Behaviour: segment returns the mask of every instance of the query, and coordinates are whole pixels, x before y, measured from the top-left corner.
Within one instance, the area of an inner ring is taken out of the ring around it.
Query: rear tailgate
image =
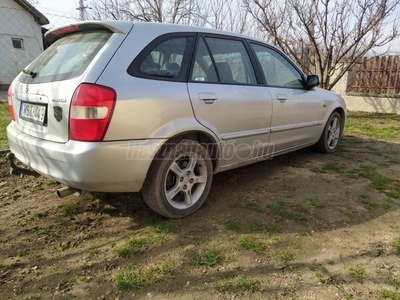
[[[95,83],[97,79],[119,47],[134,24],[130,22],[83,22],[51,31],[45,37],[53,44],[28,66],[14,81],[12,85],[12,101],[17,129],[25,133],[43,140],[65,143],[69,138],[69,117],[71,100],[76,89],[82,82]]]

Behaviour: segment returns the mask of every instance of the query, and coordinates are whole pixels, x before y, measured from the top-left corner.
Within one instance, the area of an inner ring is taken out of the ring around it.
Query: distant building
[[[40,26],[49,24],[49,20],[26,0],[0,0],[0,86],[9,85],[15,76],[43,51],[43,32],[46,30]]]

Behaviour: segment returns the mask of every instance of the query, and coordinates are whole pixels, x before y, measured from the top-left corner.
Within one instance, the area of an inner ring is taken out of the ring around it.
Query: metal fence
[[[21,9],[0,6],[0,86],[7,86],[19,72],[23,69],[43,51],[43,33],[48,29],[61,26],[69,23],[76,22],[76,18],[69,16],[46,14],[47,19],[51,22],[43,28],[35,22],[32,15],[25,10]]]
[[[400,97],[400,56],[379,56],[375,57],[365,58],[353,67],[349,72],[346,92],[350,94],[374,96]]]

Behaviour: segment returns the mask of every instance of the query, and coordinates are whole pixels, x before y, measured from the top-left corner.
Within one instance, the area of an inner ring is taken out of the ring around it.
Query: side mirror
[[[307,89],[311,89],[319,85],[320,84],[319,77],[316,75],[309,75],[306,80],[305,86]]]

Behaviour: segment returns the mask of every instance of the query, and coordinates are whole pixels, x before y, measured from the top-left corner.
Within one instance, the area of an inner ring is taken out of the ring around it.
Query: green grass
[[[333,162],[325,164],[322,168],[322,170],[329,171],[331,171],[339,174],[343,174],[345,170],[344,166],[340,165],[337,163],[331,163]]]
[[[223,293],[240,293],[242,292],[253,293],[259,290],[260,288],[260,284],[258,281],[248,278],[241,276],[236,280],[234,281],[228,281],[224,280],[224,281],[218,284],[216,288],[218,292]]]
[[[259,212],[263,212],[263,211],[260,206],[255,203],[249,202],[248,201],[245,205],[245,208],[252,211]]]
[[[280,254],[279,252],[279,257],[282,261],[286,262],[294,260],[295,257],[294,254],[293,254],[289,252],[281,252]]]
[[[393,246],[395,254],[400,257],[400,237],[399,237],[395,239],[393,243]]]
[[[308,211],[303,207],[301,205],[297,205],[293,210],[288,208],[287,204],[282,200],[275,203],[271,203],[266,206],[271,210],[273,214],[277,215],[282,218],[295,221],[296,222],[303,222],[308,221],[308,218],[303,214]]]
[[[11,121],[10,115],[9,114],[9,110],[7,102],[0,102],[0,150],[8,149],[9,148],[8,143],[6,132],[6,128]]]
[[[77,204],[71,203],[72,204],[67,204],[63,206],[63,210],[62,208],[64,214],[70,216],[76,215],[80,213],[80,208]]]
[[[89,250],[89,255],[90,257],[98,255],[100,252],[98,247],[91,247]]]
[[[270,232],[271,230],[267,225],[262,222],[261,222],[257,220],[250,220],[248,226],[250,231],[253,232]]]
[[[153,242],[151,238],[147,237],[140,237],[132,239],[130,241],[123,246],[117,249],[116,252],[118,256],[124,258],[128,258],[133,256],[143,250],[147,247],[153,244]]]
[[[400,138],[400,127],[396,122],[400,121],[400,116],[395,114],[366,113],[362,112],[349,112],[348,119],[347,117],[345,131],[346,135],[353,135],[372,138],[386,141]]]
[[[391,280],[389,284],[394,287],[395,287],[395,288],[397,291],[400,287],[400,282],[396,280]]]
[[[322,274],[317,272],[316,274],[315,272],[315,275],[320,283],[324,284],[326,281],[325,279],[324,279]]]
[[[245,236],[241,238],[239,242],[240,245],[243,249],[250,250],[258,254],[267,254],[264,244],[260,242],[255,238],[250,236]]]
[[[321,201],[317,199],[319,198],[310,198],[309,201],[310,205],[314,207],[314,208],[321,209],[325,207],[325,204],[321,202]]]
[[[226,229],[230,231],[237,232],[241,231],[240,230],[240,225],[238,221],[233,219],[228,219],[223,222],[223,223]]]
[[[236,277],[237,277],[237,275],[235,271],[231,270],[225,270],[227,271],[223,271],[218,274],[218,278],[221,280],[225,280],[232,279]]]
[[[380,298],[384,299],[399,300],[400,300],[400,294],[399,292],[395,292],[387,290],[381,290],[379,293]]]
[[[170,262],[165,262],[163,263],[149,268],[145,268],[145,266],[140,266],[132,264],[128,266],[127,270],[121,272],[117,274],[115,278],[116,287],[122,290],[135,289],[142,289],[147,287],[173,274],[174,270]]]
[[[370,166],[361,166],[358,170],[358,175],[371,181],[371,186],[375,189],[385,194],[389,197],[394,198],[400,198],[400,184],[389,177],[383,175],[376,171],[376,169]]]
[[[190,258],[190,264],[197,267],[200,266],[212,267],[220,263],[221,259],[220,255],[216,249],[208,248],[204,248],[199,252],[201,253],[195,252],[191,253]]]
[[[352,277],[355,281],[359,283],[363,283],[366,276],[367,275],[365,269],[361,268],[356,268],[350,267],[348,270],[348,275]]]

